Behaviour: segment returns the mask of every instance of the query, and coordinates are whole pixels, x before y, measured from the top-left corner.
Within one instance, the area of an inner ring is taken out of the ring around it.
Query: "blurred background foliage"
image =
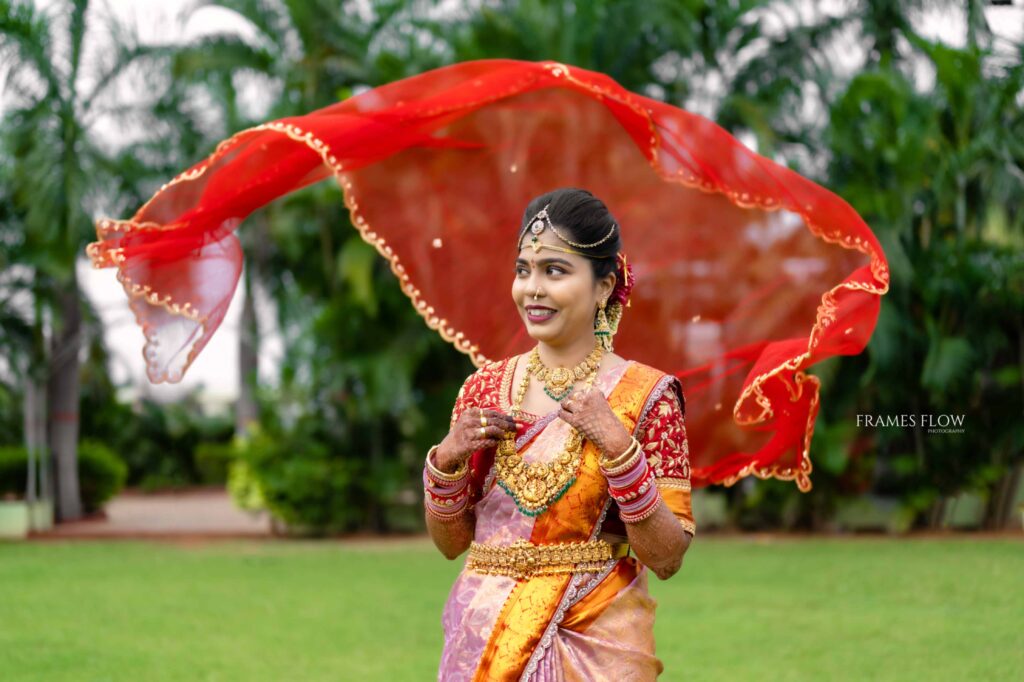
[[[166,179],[211,151],[225,136],[268,119],[307,112],[377,85],[456,61],[493,57],[551,59],[605,72],[625,87],[708,116],[760,151],[840,194],[867,220],[883,244],[894,277],[868,350],[813,367],[824,387],[812,448],[814,490],[804,495],[789,483],[750,479],[725,490],[728,523],[741,528],[829,528],[850,502],[870,498],[891,502],[915,526],[939,526],[952,496],[971,491],[984,499],[983,527],[1006,526],[1021,482],[1024,413],[1024,47],[993,33],[982,2],[845,0],[824,11],[815,3],[678,0],[512,1],[433,3],[382,1],[198,0],[188,4],[185,21],[216,7],[236,14],[245,32],[213,32],[176,43],[148,45],[101,4],[63,0],[46,4],[0,0],[0,38],[4,83],[0,161],[0,439],[6,462],[50,455],[31,494],[54,495],[62,520],[90,512],[124,483],[146,489],[226,482],[241,505],[268,507],[281,525],[306,532],[421,530],[419,475],[423,453],[446,432],[451,403],[472,364],[422,324],[385,262],[352,229],[338,189],[326,182],[299,192],[254,214],[240,234],[246,252],[239,399],[230,415],[205,415],[197,395],[167,406],[142,396],[126,403],[110,380],[102,322],[79,288],[76,270],[98,215],[128,215]],[[923,428],[864,428],[857,414],[966,414],[965,433],[926,436]],[[256,380],[263,331],[252,303],[258,290],[272,300],[285,351],[276,376]],[[930,11],[965,26],[965,44],[954,46],[923,35],[920,18]],[[255,86],[264,102],[254,109],[244,95]],[[114,145],[110,130],[133,131],[129,140]],[[24,490],[21,478],[0,491]]]

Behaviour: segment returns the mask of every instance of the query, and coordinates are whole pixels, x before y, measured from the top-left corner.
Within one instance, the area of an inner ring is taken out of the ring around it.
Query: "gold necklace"
[[[534,347],[529,357],[528,372],[544,383],[544,392],[555,401],[560,402],[572,391],[575,381],[582,380],[594,372],[601,362],[603,347],[599,340],[595,340],[595,349],[581,362],[572,368],[560,367],[551,369],[542,363],[539,354],[538,347]]]
[[[570,427],[569,434],[561,452],[549,462],[527,462],[518,454],[515,435],[507,436],[499,443],[495,458],[496,478],[499,485],[511,496],[522,513],[529,516],[537,516],[558,500],[575,481],[582,459],[583,438],[576,428]],[[533,371],[533,353],[520,382],[511,409],[511,416],[518,419]],[[590,388],[596,380],[600,358],[603,348],[598,348],[598,364],[593,366],[586,379],[586,388]]]

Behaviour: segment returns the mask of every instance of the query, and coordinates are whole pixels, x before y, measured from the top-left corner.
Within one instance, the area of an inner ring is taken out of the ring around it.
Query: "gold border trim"
[[[691,491],[691,480],[663,476],[654,478],[656,484],[659,488],[672,489],[676,489],[686,491]]]

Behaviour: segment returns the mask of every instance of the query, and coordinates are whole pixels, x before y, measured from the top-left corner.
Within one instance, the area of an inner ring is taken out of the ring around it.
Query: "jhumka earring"
[[[601,301],[597,315],[594,334],[598,337],[603,349],[607,352],[612,352],[612,330],[606,314],[606,301]]]

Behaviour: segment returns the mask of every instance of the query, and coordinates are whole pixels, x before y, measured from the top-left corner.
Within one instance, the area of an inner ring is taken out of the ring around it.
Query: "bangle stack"
[[[657,508],[660,496],[654,480],[655,472],[648,464],[638,440],[633,436],[629,447],[619,456],[612,460],[600,460],[600,467],[608,482],[610,495],[618,503],[621,520],[626,523],[634,523],[650,517]]]
[[[469,489],[468,483],[470,479],[468,465],[464,462],[454,473],[446,473],[437,468],[433,458],[439,446],[435,445],[428,451],[423,471],[424,495],[426,512],[435,518],[444,521],[451,521],[457,519],[468,509]]]

